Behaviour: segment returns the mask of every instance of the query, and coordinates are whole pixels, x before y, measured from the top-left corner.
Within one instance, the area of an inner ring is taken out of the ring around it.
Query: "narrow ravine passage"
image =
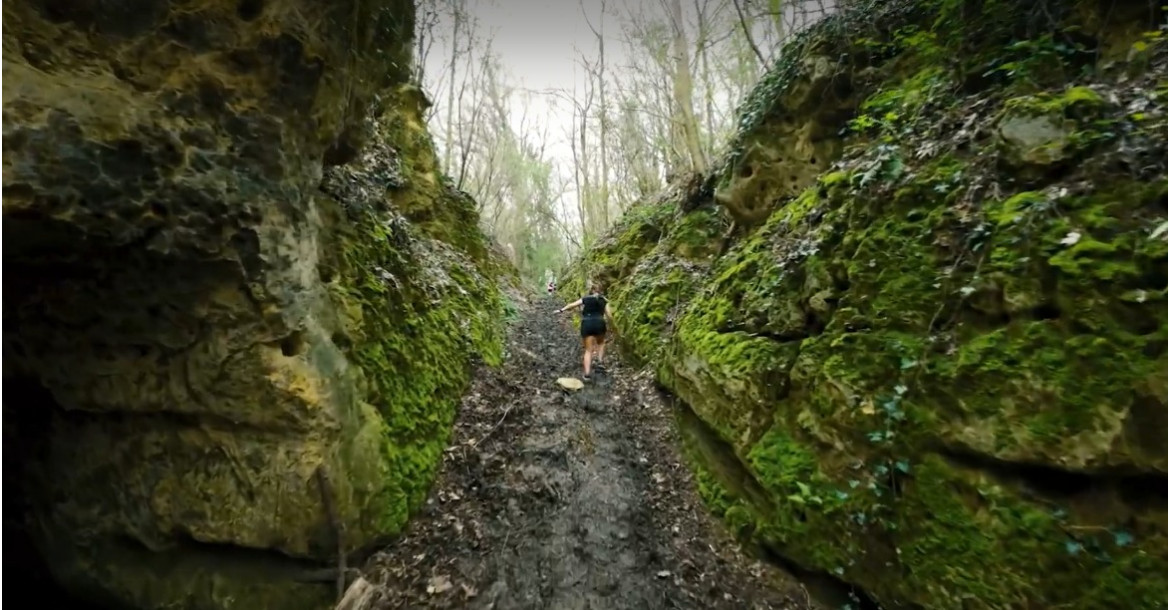
[[[402,539],[372,560],[365,575],[379,590],[368,607],[617,609],[630,608],[814,608],[802,588],[772,568],[747,559],[702,506],[679,452],[670,411],[645,378],[611,360],[609,369],[578,393],[565,393],[554,383],[559,376],[579,376],[579,346],[567,317],[553,314],[559,302],[544,300],[523,308],[520,319],[510,330],[507,361],[499,370],[479,370],[465,400],[441,472],[427,505]]]

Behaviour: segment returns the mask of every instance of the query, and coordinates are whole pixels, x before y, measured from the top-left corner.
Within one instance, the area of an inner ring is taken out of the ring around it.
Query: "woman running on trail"
[[[591,367],[593,353],[596,349],[598,366],[602,366],[604,357],[607,328],[606,320],[612,321],[612,315],[606,298],[600,294],[601,288],[597,282],[590,285],[590,293],[568,305],[558,310],[558,314],[577,307],[581,308],[582,319],[580,329],[584,347],[583,363],[585,380],[589,380],[591,376]]]

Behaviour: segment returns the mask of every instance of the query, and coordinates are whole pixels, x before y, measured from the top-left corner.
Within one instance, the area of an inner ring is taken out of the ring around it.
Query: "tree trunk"
[[[674,70],[672,87],[675,110],[673,117],[681,144],[688,158],[688,168],[692,171],[702,171],[707,165],[700,142],[697,120],[694,113],[693,90],[693,81],[690,68],[690,60],[681,0],[669,0],[669,7],[673,31]]]
[[[444,167],[447,171],[451,171],[453,160],[453,149],[455,128],[453,123],[455,115],[455,97],[456,91],[455,78],[459,44],[459,37],[463,15],[462,6],[464,0],[451,0],[451,5],[453,16],[452,45],[449,67],[450,77],[448,92],[448,105],[446,115],[444,157]]]

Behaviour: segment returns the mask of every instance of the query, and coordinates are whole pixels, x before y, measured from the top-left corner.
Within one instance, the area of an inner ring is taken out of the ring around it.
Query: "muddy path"
[[[607,353],[608,371],[596,374],[583,390],[569,393],[554,383],[559,376],[580,376],[579,341],[567,317],[554,314],[560,303],[543,299],[524,308],[509,333],[507,359],[500,369],[481,368],[464,400],[439,478],[424,509],[401,540],[371,559],[364,576],[376,587],[370,608],[612,609],[815,608],[803,588],[779,571],[747,558],[702,506],[678,450],[671,411],[646,377],[620,365]]]

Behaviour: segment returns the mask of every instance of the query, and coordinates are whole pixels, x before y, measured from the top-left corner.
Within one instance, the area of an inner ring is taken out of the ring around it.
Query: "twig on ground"
[[[500,419],[484,436],[477,441],[474,441],[469,444],[473,447],[477,447],[487,440],[504,421],[514,405],[510,405],[505,410]]]

